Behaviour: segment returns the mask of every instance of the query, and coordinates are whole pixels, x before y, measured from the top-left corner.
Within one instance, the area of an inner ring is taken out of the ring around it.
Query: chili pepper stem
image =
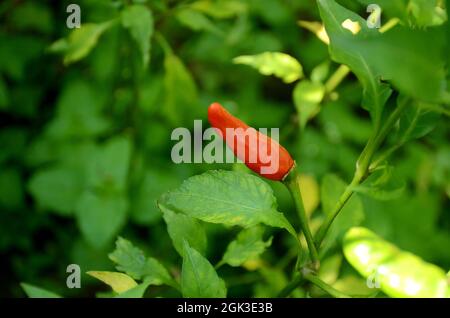
[[[299,175],[295,166],[283,182],[286,186],[291,194],[294,201],[297,212],[299,218],[301,229],[306,239],[312,263],[312,267],[316,270],[318,270],[320,263],[318,254],[311,231],[309,225],[307,216],[305,211],[301,194],[300,186],[299,181]]]

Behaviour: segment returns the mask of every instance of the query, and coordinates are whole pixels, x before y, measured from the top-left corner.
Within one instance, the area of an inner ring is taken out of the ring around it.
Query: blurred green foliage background
[[[233,63],[234,57],[271,51],[288,53],[299,61],[306,76],[334,73],[339,65],[330,61],[327,46],[312,33],[298,25],[298,20],[321,21],[316,3],[311,0],[213,0],[209,1],[133,0],[79,0],[82,24],[91,23],[91,33],[75,44],[55,42],[73,32],[66,27],[68,1],[3,0],[0,6],[0,296],[13,297],[25,296],[18,283],[24,281],[56,291],[65,296],[92,296],[108,288],[83,273],[89,270],[113,270],[113,265],[108,258],[117,235],[123,236],[166,265],[175,276],[179,275],[180,259],[172,245],[156,201],[163,192],[176,187],[187,177],[212,169],[233,169],[237,166],[214,164],[173,164],[170,157],[172,129],[179,126],[193,128],[193,119],[206,119],[206,108],[213,101],[220,101],[234,114],[255,127],[280,127],[282,144],[293,154],[304,176],[311,215],[321,215],[319,201],[327,190],[321,185],[326,178],[339,178],[348,183],[353,175],[356,160],[372,131],[369,113],[361,108],[362,87],[351,73],[322,105],[318,114],[302,130],[293,98],[294,83],[287,84],[273,76],[263,76],[252,68]],[[402,184],[402,191],[379,194],[379,199],[366,195],[357,195],[358,203],[353,204],[359,223],[401,247],[446,270],[450,269],[450,151],[448,117],[439,115],[427,137],[409,142],[391,157],[395,180]],[[274,242],[262,258],[246,264],[245,268],[222,267],[219,272],[228,282],[229,296],[270,296],[283,287],[290,276],[288,265],[294,261],[292,244],[283,234],[273,230]],[[343,259],[339,244],[329,244],[327,276],[340,289],[364,294],[365,282]],[[208,242],[207,255],[212,263],[219,261],[227,244],[237,234],[237,229],[207,224]],[[121,11],[133,3],[147,8],[145,13],[130,12],[128,23],[132,25],[141,18],[152,26],[147,33],[132,33],[118,18]],[[382,20],[402,15],[424,25],[437,17],[423,4],[406,12],[387,11]],[[279,207],[291,220],[295,220],[294,208],[287,190],[277,183],[270,183],[275,192]],[[66,289],[67,264],[79,264],[83,272],[81,289]],[[178,296],[169,287],[151,287],[148,296]],[[365,1],[339,1],[365,17]]]

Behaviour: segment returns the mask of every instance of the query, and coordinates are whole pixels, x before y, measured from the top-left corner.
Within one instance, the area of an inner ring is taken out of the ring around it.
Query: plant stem
[[[397,18],[392,18],[379,29],[380,34],[381,33],[384,33],[398,24],[401,21]]]
[[[158,41],[164,52],[164,54],[168,55],[173,54],[172,48],[162,34],[158,31],[156,31],[154,35],[156,40]]]
[[[374,153],[381,145],[392,128],[400,117],[403,111],[409,103],[410,99],[404,99],[398,105],[388,118],[383,126],[380,131],[374,139],[372,146],[371,144],[371,149],[369,149],[367,158],[364,158],[366,167],[366,169],[369,165],[371,160]]]
[[[331,212],[327,214],[325,219],[315,236],[315,245],[319,248],[329,229],[334,220],[342,209],[348,200],[349,200],[353,193],[353,188],[361,182],[361,177],[355,173],[354,177],[351,183],[346,187],[344,191],[339,198],[336,204]]]
[[[373,157],[375,153],[381,145],[392,128],[398,120],[403,111],[408,104],[408,100],[405,99],[401,102],[388,118],[383,127],[378,131],[376,129],[374,135],[370,138],[357,161],[355,174],[350,184],[346,188],[338,200],[332,211],[327,216],[315,236],[315,245],[319,248],[329,229],[334,220],[352,195],[355,187],[362,183],[370,172],[369,169]]]
[[[380,166],[380,164],[384,161],[393,153],[403,145],[403,143],[398,143],[380,153],[380,155],[375,158],[372,162],[369,167],[369,171],[370,173]]]
[[[225,262],[222,260],[218,262],[214,267],[216,270],[223,266],[224,264],[225,266]]]
[[[304,282],[303,276],[299,274],[297,275],[278,293],[277,297],[280,298],[284,298],[290,295],[300,284]]]
[[[311,274],[303,274],[305,275],[298,274],[292,279],[290,283],[285,286],[277,295],[278,298],[283,298],[287,297],[297,288],[303,284],[308,281],[315,285],[330,295],[336,298],[351,298],[350,296],[337,290],[323,281],[315,275]]]
[[[313,263],[313,267],[317,269],[320,265],[318,254],[309,225],[307,216],[305,211],[301,194],[299,180],[299,176],[296,168],[293,170],[284,182],[290,192],[295,204],[300,223],[301,229],[305,236],[310,254],[311,259]]]
[[[307,274],[303,276],[305,280],[306,280],[312,283],[330,295],[336,298],[351,298],[351,297],[337,290],[323,281],[318,277],[314,275],[310,274]]]
[[[349,67],[345,65],[340,65],[336,71],[330,77],[325,84],[325,90],[326,94],[329,94],[333,92],[336,88],[349,73],[350,71]]]

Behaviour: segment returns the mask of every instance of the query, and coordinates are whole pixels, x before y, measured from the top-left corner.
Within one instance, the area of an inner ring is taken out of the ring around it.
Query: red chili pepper
[[[280,181],[286,177],[292,169],[295,163],[286,149],[273,139],[249,126],[237,118],[233,116],[223,107],[218,103],[212,103],[208,109],[208,120],[226,142],[236,156],[246,164],[251,170],[268,179]]]

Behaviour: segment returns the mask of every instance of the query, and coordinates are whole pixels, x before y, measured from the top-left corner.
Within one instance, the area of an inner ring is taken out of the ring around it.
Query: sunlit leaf
[[[57,41],[50,47],[50,51],[57,52],[64,52],[64,64],[67,65],[79,61],[89,54],[91,50],[95,47],[101,35],[113,25],[113,21],[108,21],[106,22],[97,24],[89,23],[84,24],[79,28],[74,29],[70,34],[67,39],[64,39]]]
[[[300,26],[310,31],[317,36],[317,38],[321,40],[323,42],[328,45],[330,42],[329,36],[328,35],[323,24],[319,22],[312,21],[308,21],[300,20],[301,21],[298,21],[299,26]]]
[[[331,285],[336,282],[339,276],[341,268],[343,257],[341,253],[337,253],[335,254],[330,256],[325,259],[326,260],[321,261],[321,265],[319,270],[318,275],[323,281]]]
[[[239,56],[233,59],[233,63],[248,65],[258,70],[262,75],[273,75],[282,79],[286,83],[291,83],[303,77],[303,70],[301,64],[294,58],[288,54],[277,52],[266,52],[256,55],[245,55]]]
[[[318,83],[322,83],[328,76],[330,69],[330,63],[327,59],[327,61],[323,62],[315,67],[312,71],[310,77],[312,82]]]
[[[320,191],[319,186],[316,180],[313,176],[306,174],[301,174],[299,180],[301,191],[302,198],[306,214],[309,216],[315,211],[318,206],[320,202]]]
[[[372,280],[374,284],[378,284],[383,292],[392,297],[445,297],[448,289],[447,278],[445,272],[437,266],[425,262],[417,256],[399,249],[395,246],[379,237],[368,229],[359,227],[360,228],[352,228],[346,235],[344,239],[344,252],[345,256],[352,266],[364,277]]]
[[[117,293],[122,293],[135,287],[137,284],[134,279],[127,275],[122,273],[117,272],[101,271],[88,271],[87,274],[93,277],[98,279],[108,285]]]
[[[123,238],[119,237],[116,242],[116,249],[108,256],[112,261],[116,263],[117,270],[125,272],[128,275],[135,279],[143,279],[153,285],[157,285],[166,284],[172,286],[177,286],[173,279],[163,265],[155,259],[144,255],[143,251],[136,247],[129,241]]]
[[[298,83],[294,89],[293,96],[294,104],[296,108],[299,115],[301,128],[304,129],[308,121],[316,115],[320,110],[320,103],[324,97],[325,91],[325,87],[321,83],[313,82],[307,80],[303,80]]]
[[[151,281],[144,281],[144,282],[115,296],[115,298],[142,298],[147,288],[151,285]]]

